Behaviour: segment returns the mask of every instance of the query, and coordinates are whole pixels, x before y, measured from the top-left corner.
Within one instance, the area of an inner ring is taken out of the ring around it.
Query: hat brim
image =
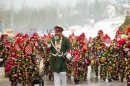
[[[62,32],[63,30],[63,28],[58,26],[56,26],[55,28],[54,26],[55,32]]]

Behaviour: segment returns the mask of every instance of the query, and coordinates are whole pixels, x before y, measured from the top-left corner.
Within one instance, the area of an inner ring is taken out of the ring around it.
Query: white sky
[[[65,5],[68,4],[68,3],[71,4],[72,6],[75,5],[77,3],[77,1],[81,1],[81,0],[25,0],[27,6],[29,6],[29,7],[34,7],[34,8],[42,7],[42,6],[45,6],[50,3],[52,4],[53,3],[54,4],[56,2],[60,3],[61,5]],[[24,2],[24,0],[0,0],[0,5],[1,3],[5,5],[6,8],[10,8],[11,3],[12,4],[12,1],[13,1],[13,7],[17,9],[21,8],[21,3],[23,3]],[[89,3],[94,2],[95,0],[89,0]],[[114,3],[116,2],[116,0],[109,0]],[[102,1],[105,1],[105,0],[102,0]],[[107,0],[106,0],[107,1]]]
[[[52,3],[57,2],[61,4],[62,5],[64,5],[68,3],[72,5],[73,5],[79,0],[25,0],[26,4],[27,6],[37,8],[37,7],[41,7],[46,5],[50,3],[51,2]],[[22,3],[25,1],[23,0],[0,0],[0,3],[4,4],[5,6],[6,4],[6,8],[9,8],[12,3],[12,1],[13,1],[13,7],[18,9],[21,8],[21,3]]]

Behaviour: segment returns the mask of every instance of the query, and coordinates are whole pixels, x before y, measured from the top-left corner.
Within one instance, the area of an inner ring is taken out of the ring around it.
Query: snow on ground
[[[101,21],[95,24],[94,27],[88,28],[89,27],[81,28],[81,27],[77,25],[72,27],[70,27],[68,31],[63,31],[63,34],[68,37],[69,37],[70,33],[71,34],[73,33],[71,32],[73,28],[75,31],[74,33],[77,37],[78,36],[82,33],[84,32],[86,37],[87,38],[92,37],[93,39],[96,35],[97,36],[98,29],[99,30],[103,30],[104,33],[109,35],[111,38],[112,40],[115,36],[115,34],[118,28],[124,21],[125,20],[120,20],[116,21],[118,20],[112,20],[114,21],[111,20],[107,21]],[[75,27],[76,29],[74,29]]]
[[[116,21],[118,20],[112,20],[114,21],[111,20],[109,21],[103,21],[96,23],[94,28],[97,30],[101,30],[100,29],[104,31],[105,34],[107,34],[113,39],[117,30],[119,27],[124,21],[125,20],[120,20]]]

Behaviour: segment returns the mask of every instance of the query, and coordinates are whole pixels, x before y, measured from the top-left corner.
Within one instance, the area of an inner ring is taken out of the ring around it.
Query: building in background
[[[127,15],[127,13],[130,13],[130,3],[126,3],[128,4],[109,4],[106,8],[102,15],[103,15],[103,16],[105,19],[110,18],[108,19],[116,17],[121,16]]]

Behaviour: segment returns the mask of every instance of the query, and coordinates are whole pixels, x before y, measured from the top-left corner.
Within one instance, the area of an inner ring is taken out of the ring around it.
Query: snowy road
[[[94,73],[89,70],[91,70],[89,66],[88,79],[87,81],[80,81],[79,84],[77,84],[75,85],[73,81],[73,78],[70,79],[72,80],[68,80],[68,86],[122,86],[126,86],[126,81],[122,82],[119,81],[107,82],[108,81],[104,82],[101,78],[100,80],[100,76],[97,80],[95,77],[95,74]],[[9,80],[9,79],[4,77],[4,73],[3,68],[0,68],[0,86],[11,86]],[[54,86],[54,84],[53,80],[50,81],[47,76],[45,78],[44,76],[44,81],[45,85],[43,86]],[[21,84],[17,85],[20,86],[21,86]],[[40,85],[36,85],[34,86],[38,86]]]

